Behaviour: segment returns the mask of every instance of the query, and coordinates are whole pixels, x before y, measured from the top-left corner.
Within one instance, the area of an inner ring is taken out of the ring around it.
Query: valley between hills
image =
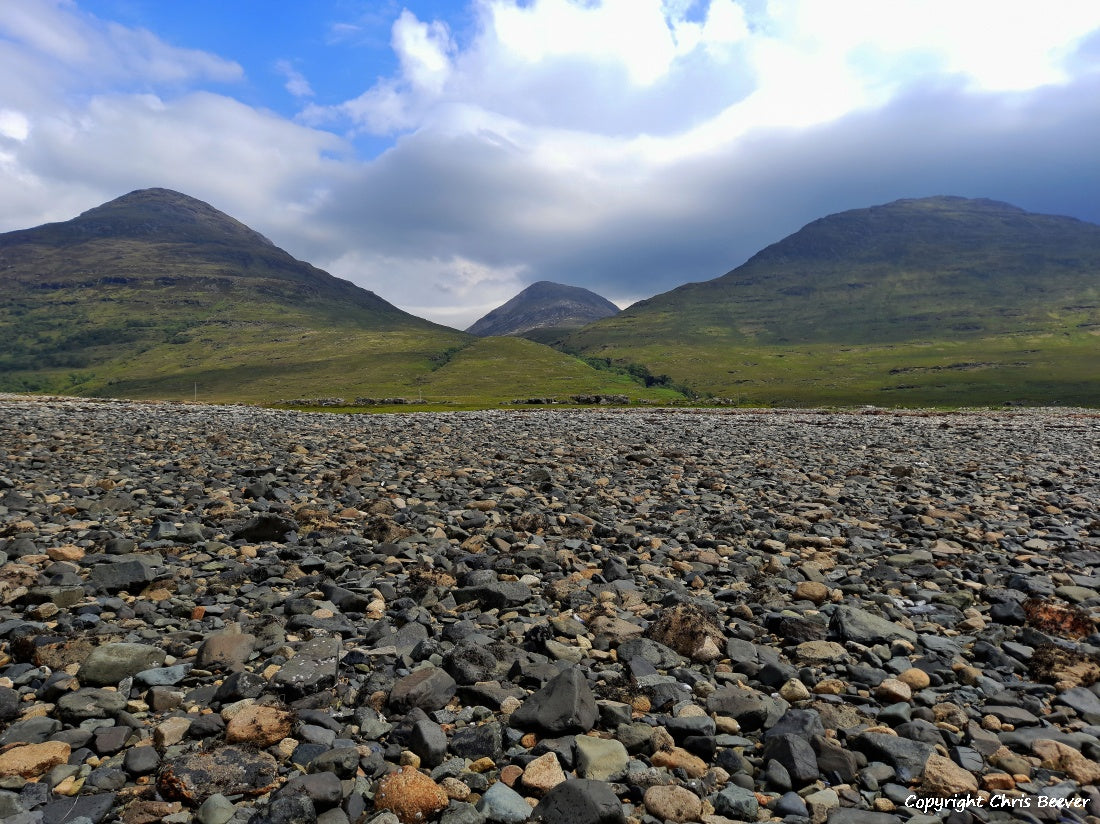
[[[475,408],[519,401],[534,403],[614,402],[762,406],[895,406],[1100,405],[1100,227],[1065,217],[1033,214],[996,201],[941,197],[908,200],[822,217],[715,280],[683,286],[621,310],[586,289],[538,283],[464,332],[414,317],[371,292],[295,259],[258,233],[202,201],[163,188],[132,192],[67,221],[0,235],[0,391],[126,398],[274,404],[290,401],[389,408],[376,401],[401,400],[409,408]]]

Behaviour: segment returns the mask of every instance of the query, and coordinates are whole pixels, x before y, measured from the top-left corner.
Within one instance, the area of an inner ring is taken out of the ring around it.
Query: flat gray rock
[[[125,678],[161,665],[165,661],[166,653],[158,647],[146,644],[128,643],[112,643],[96,647],[82,663],[78,675],[81,682],[88,686],[99,686],[116,685]]]
[[[858,643],[864,645],[873,645],[879,643],[887,643],[899,639],[916,643],[918,637],[916,633],[882,617],[857,607],[841,605],[834,611],[830,624],[831,631],[842,641]]]
[[[295,650],[294,656],[290,658],[274,676],[273,683],[291,698],[297,698],[314,693],[332,686],[335,682],[342,649],[339,639],[334,638],[316,638],[304,643]]]

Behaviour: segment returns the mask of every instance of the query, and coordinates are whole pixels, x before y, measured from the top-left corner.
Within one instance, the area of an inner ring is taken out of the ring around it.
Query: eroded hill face
[[[613,394],[657,400],[677,393],[640,386],[621,372],[595,369],[577,359],[532,342],[510,339],[483,340],[405,313],[374,294],[293,258],[260,234],[202,201],[166,189],[137,190],[68,221],[0,235],[0,389],[139,398],[266,402],[305,398],[394,398],[489,406],[518,398]]]
[[[758,253],[742,266],[714,280],[687,285],[639,303],[622,313],[571,335],[565,345],[588,355],[639,362],[703,392],[727,395],[758,403],[874,403],[889,404],[1039,402],[1100,404],[1100,227],[1069,218],[1035,214],[995,201],[938,197],[898,202],[825,217]]]
[[[994,201],[941,197],[902,201],[825,217],[764,250],[736,269],[710,282],[686,285],[623,311],[586,290],[543,282],[535,284],[471,328],[479,334],[521,335],[588,356],[591,364],[612,365],[750,405],[985,405],[1005,403],[1100,405],[1100,227],[1068,218],[1034,214]],[[260,401],[313,396],[418,396],[436,384],[465,397],[475,384],[480,398],[497,400],[531,392],[531,375],[576,392],[606,381],[575,375],[576,363],[531,350],[509,350],[509,357],[535,358],[522,381],[509,385],[496,350],[456,359],[474,340],[470,335],[411,316],[370,292],[293,258],[261,235],[202,201],[162,188],[131,193],[62,223],[0,235],[0,390],[144,397]]]
[[[481,337],[496,336],[526,336],[536,331],[576,329],[620,312],[617,306],[599,295],[587,289],[544,281],[540,281],[528,287],[506,303],[488,313],[466,330],[470,333]]]
[[[431,356],[465,343],[469,337],[405,313],[374,294],[296,259],[250,228],[199,200],[163,188],[135,191],[65,222],[0,235],[0,367],[3,388],[135,395],[175,393],[170,384],[218,386],[219,397],[231,397],[235,386],[251,397],[246,387],[262,376],[273,392],[279,384],[320,383],[334,371],[345,376],[359,368],[353,358],[392,355],[395,364],[429,370]]]

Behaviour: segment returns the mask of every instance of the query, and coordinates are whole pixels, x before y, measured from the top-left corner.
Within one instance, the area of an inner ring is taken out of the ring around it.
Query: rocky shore
[[[1100,635],[1100,415],[1068,411],[941,413],[603,410],[343,416],[225,407],[0,397],[0,821],[8,823],[392,824],[750,822],[857,824],[999,821],[1100,822]]]

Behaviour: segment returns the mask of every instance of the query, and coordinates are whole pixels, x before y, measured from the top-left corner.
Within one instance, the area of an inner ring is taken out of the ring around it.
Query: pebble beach
[[[864,824],[1100,821],[1100,413],[1086,410],[892,411],[591,409],[342,415],[223,406],[0,396],[0,820],[6,824],[420,824],[641,824],[782,821],[788,824]]]

